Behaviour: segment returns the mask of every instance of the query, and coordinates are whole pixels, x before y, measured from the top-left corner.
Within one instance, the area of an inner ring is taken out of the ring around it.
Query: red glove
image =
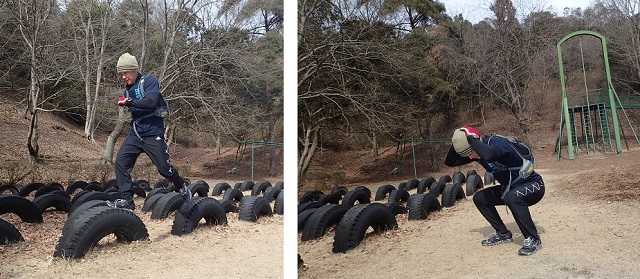
[[[131,101],[131,98],[127,98],[123,96],[119,98],[117,104],[120,106],[129,106]]]
[[[467,136],[467,139],[471,139],[474,138],[478,139],[482,134],[474,128],[469,126],[465,126],[459,129],[462,131],[464,131]]]

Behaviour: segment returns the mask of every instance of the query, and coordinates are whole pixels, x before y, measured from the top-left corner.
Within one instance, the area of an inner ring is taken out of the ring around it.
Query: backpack
[[[502,197],[504,198],[504,194],[509,191],[510,185],[514,182],[525,179],[534,172],[534,168],[535,158],[529,146],[517,138],[509,136],[503,136],[495,134],[492,134],[487,141],[488,145],[493,137],[498,137],[506,139],[522,160],[522,166],[511,167],[507,168],[510,172],[514,170],[518,170],[518,176],[514,179],[510,178],[509,185],[504,189]]]
[[[143,116],[136,119],[136,123],[143,119],[150,117],[155,116],[162,118],[163,120],[167,118],[169,114],[168,106],[164,100],[161,95],[161,102],[160,106],[156,107],[156,108],[153,113],[148,114]],[[144,82],[146,75],[142,75],[138,88],[140,89],[141,98],[144,98],[145,95],[144,90]],[[129,97],[128,92],[129,91],[125,90],[125,94],[127,98]]]

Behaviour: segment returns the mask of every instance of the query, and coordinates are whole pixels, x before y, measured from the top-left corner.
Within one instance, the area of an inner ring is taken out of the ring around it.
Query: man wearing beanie
[[[524,238],[524,244],[518,252],[519,255],[532,255],[542,247],[541,241],[528,207],[538,203],[544,195],[545,189],[542,177],[533,170],[529,173],[522,175],[520,169],[526,163],[524,158],[509,141],[507,138],[498,135],[484,136],[471,126],[465,126],[455,130],[452,137],[452,145],[445,159],[445,165],[452,167],[464,165],[475,161],[482,165],[487,171],[493,173],[494,177],[501,185],[487,188],[476,193],[473,198],[474,203],[483,216],[496,231],[480,243],[484,246],[492,246],[513,241],[512,234],[507,228],[501,218],[496,208],[497,205],[505,205],[510,209],[517,224]]]
[[[127,52],[119,57],[116,68],[119,75],[125,84],[125,91],[118,101],[117,105],[128,107],[132,117],[130,132],[123,142],[117,154],[115,165],[116,179],[122,198],[108,204],[113,207],[135,210],[135,206],[132,196],[132,182],[130,174],[139,155],[144,152],[151,160],[161,175],[171,181],[176,187],[185,201],[191,200],[192,195],[185,182],[173,165],[171,164],[167,146],[164,137],[165,126],[163,116],[166,116],[166,104],[160,92],[158,80],[154,76],[138,73],[138,63],[135,57]]]

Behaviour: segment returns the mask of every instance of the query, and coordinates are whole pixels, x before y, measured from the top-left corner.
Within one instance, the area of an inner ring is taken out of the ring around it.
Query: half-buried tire
[[[464,199],[465,195],[460,183],[456,183],[454,184],[448,184],[446,185],[442,194],[442,202],[441,200],[442,207],[450,207],[454,206],[457,200]]]
[[[141,210],[144,212],[147,212],[152,211],[155,205],[159,199],[163,197],[166,193],[158,193],[148,198],[146,198]],[[168,190],[160,188],[153,189],[155,190],[160,189],[164,190],[168,192]]]
[[[264,193],[267,188],[272,186],[270,182],[268,181],[260,181],[256,183],[255,184],[252,189],[251,195],[256,196],[260,195],[260,194]]]
[[[349,209],[338,224],[334,238],[333,247],[332,252],[337,253],[344,252],[357,246],[364,238],[366,231],[371,226],[376,233],[397,228],[397,222],[395,217],[389,208],[383,204],[379,203],[371,203],[367,204],[359,204]]]
[[[347,211],[347,208],[341,205],[331,204],[327,204],[317,209],[317,211],[310,216],[303,228],[302,233],[301,240],[306,241],[316,239],[324,235],[327,230],[336,224],[338,224]]]
[[[361,204],[366,204],[370,203],[371,193],[366,189],[361,188],[359,189],[355,189],[346,193],[344,196],[341,204],[345,206],[346,208],[350,208],[354,206],[355,202],[358,201],[360,205]]]
[[[417,193],[423,193],[428,189],[429,189],[431,185],[435,182],[436,182],[435,178],[428,176],[419,182],[417,190]]]
[[[170,213],[180,208],[183,204],[184,200],[179,193],[174,192],[170,192],[163,195],[155,204],[152,211],[151,218],[155,220],[159,219],[163,219],[167,218]]]
[[[70,210],[69,208],[69,213],[71,213],[75,211],[80,205],[88,201],[95,200],[102,200],[107,201],[107,200],[111,201],[115,200],[115,197],[107,193],[98,191],[92,191],[86,193],[79,197],[76,201],[72,203]]]
[[[95,207],[86,211],[75,219],[69,225],[69,230],[63,234],[55,248],[54,257],[67,258],[81,258],[102,239],[107,235],[114,234],[118,240],[128,242],[148,239],[148,232],[142,221],[130,210],[107,207]]]
[[[2,219],[0,219],[0,245],[18,242],[20,241],[24,241],[24,240],[21,234],[17,228],[10,223]]]
[[[298,220],[298,231],[302,231],[307,221],[312,214],[318,210],[318,208],[310,208],[298,213],[297,222]]]
[[[228,183],[224,182],[222,182],[215,185],[212,191],[212,196],[219,196],[223,194],[226,190],[231,188],[231,187]]]
[[[233,201],[229,200],[223,200],[221,201],[220,202],[222,207],[225,213],[234,212],[234,213],[238,213],[239,211],[239,209]]]
[[[407,212],[407,208],[400,203],[398,202],[388,202],[386,205],[391,211],[394,215],[394,216],[400,214],[406,214]]]
[[[421,220],[426,219],[431,212],[441,210],[441,205],[437,198],[433,195],[429,193],[424,193],[422,194],[416,194],[412,195],[409,204],[408,202],[409,212],[408,220]]]
[[[281,191],[277,196],[275,199],[274,208],[274,213],[279,215],[283,215],[284,213],[284,191]]]
[[[48,208],[53,207],[57,210],[66,212],[68,213],[71,207],[70,197],[54,193],[47,193],[34,198],[32,202],[36,205],[41,212],[45,212]]]
[[[262,216],[269,216],[273,215],[273,211],[268,201],[264,197],[258,196],[244,196],[240,202],[239,219],[244,221],[257,222],[257,219]]]
[[[210,226],[227,224],[227,218],[222,206],[216,199],[208,197],[195,197],[190,201],[183,204],[181,208],[177,212],[172,227],[171,234],[180,236],[191,233],[198,225],[201,219],[205,219],[206,224]]]
[[[389,196],[388,202],[402,202],[402,201],[406,202],[408,199],[410,195],[406,189],[398,189],[392,191]]]
[[[473,174],[467,178],[466,186],[466,190],[465,192],[467,196],[471,196],[472,195],[479,189],[483,187],[482,182],[480,176],[476,174]]]
[[[376,190],[375,201],[380,201],[385,199],[387,195],[391,193],[391,191],[395,190],[396,188],[392,185],[386,184],[388,185],[383,185],[381,186]]]
[[[2,195],[0,198],[0,215],[7,213],[14,213],[20,217],[23,222],[32,223],[42,223],[43,221],[42,213],[38,207],[31,201],[23,197],[15,195]]]

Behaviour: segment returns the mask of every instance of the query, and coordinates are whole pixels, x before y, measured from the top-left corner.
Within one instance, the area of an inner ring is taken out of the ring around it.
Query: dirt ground
[[[491,247],[484,247],[479,243],[493,230],[476,209],[470,197],[429,216],[427,220],[408,221],[406,214],[397,216],[399,229],[380,234],[368,234],[360,245],[345,253],[333,254],[331,250],[335,232],[332,228],[322,239],[304,242],[298,238],[299,252],[306,265],[299,272],[299,278],[451,278],[640,278],[640,252],[637,248],[640,243],[639,202],[640,181],[637,177],[637,170],[640,165],[640,149],[636,148],[619,154],[603,154],[599,153],[579,156],[574,160],[558,160],[553,156],[539,157],[535,168],[543,177],[546,189],[545,197],[537,204],[531,207],[531,213],[541,237],[543,249],[529,257],[517,256],[517,250],[522,246],[523,238],[506,207],[498,207],[499,211],[508,228],[514,233],[514,242]],[[388,182],[367,184],[374,194],[378,186]],[[450,174],[457,169],[446,169],[431,176]],[[464,173],[474,166],[468,165],[460,169]],[[400,181],[390,181],[396,187]]]

